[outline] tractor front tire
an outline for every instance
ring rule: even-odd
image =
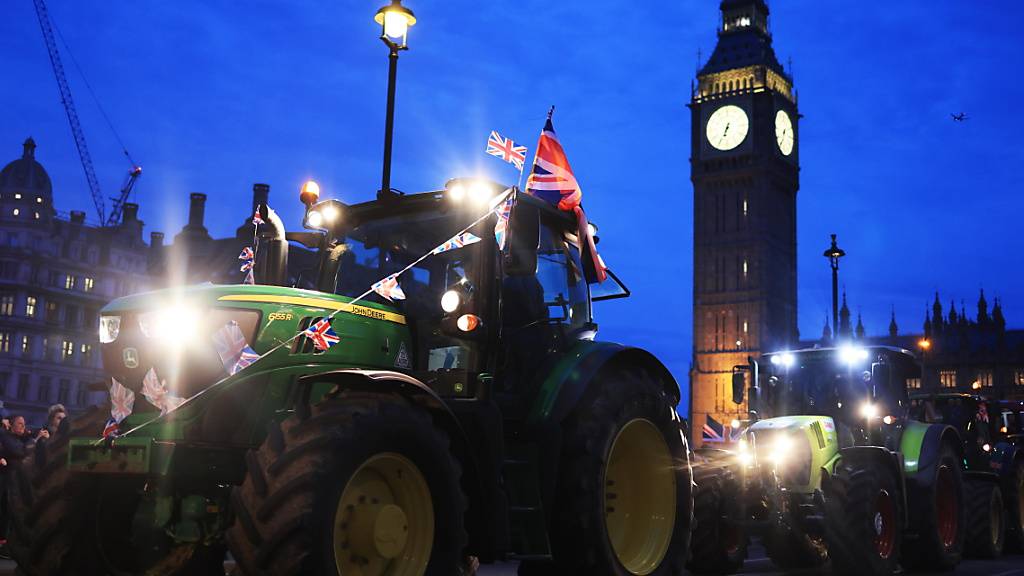
[[[1006,512],[1001,490],[997,483],[982,480],[968,481],[965,485],[965,493],[967,501],[967,551],[970,556],[981,558],[995,558],[1001,555],[1003,550],[1006,524]]]
[[[341,393],[279,423],[272,423],[262,447],[247,454],[247,478],[231,495],[236,521],[228,532],[228,545],[244,575],[330,574],[375,576],[385,574],[448,576],[458,574],[467,537],[464,528],[465,499],[460,486],[461,469],[449,450],[449,438],[434,425],[429,415],[397,396]]]
[[[70,419],[70,425],[66,432],[56,434],[49,440],[30,449],[24,459],[19,462],[9,462],[8,479],[8,514],[10,522],[8,548],[21,573],[30,576],[87,576],[104,572],[92,538],[82,536],[87,533],[92,500],[87,486],[80,482],[75,482],[67,468],[69,439],[81,436],[99,438],[110,413],[100,407],[94,407],[83,415]]]
[[[681,423],[662,385],[640,369],[623,369],[606,374],[592,383],[582,399],[563,424],[563,441],[551,525],[552,554],[558,574],[585,574],[589,576],[626,576],[637,575],[666,576],[682,574],[688,551],[692,518],[691,474]]]
[[[908,496],[911,527],[917,538],[906,540],[903,566],[909,570],[945,571],[953,569],[962,559],[967,523],[964,511],[964,484],[961,466],[956,452],[950,445],[943,445],[940,450],[939,458],[931,471],[931,478],[923,479],[923,490],[911,490]]]
[[[727,466],[703,465],[694,468],[694,524],[691,545],[691,556],[687,566],[689,572],[697,574],[732,574],[743,566],[747,551],[747,538],[738,522],[741,518],[740,504],[741,496],[738,481],[735,475]]]
[[[886,576],[897,573],[902,537],[899,521],[903,512],[897,479],[889,469],[870,463],[841,462],[833,475],[824,486],[826,503],[825,534],[833,572],[845,576]]]

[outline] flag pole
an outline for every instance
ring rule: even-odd
[[[551,121],[555,107],[556,106],[552,105],[549,110],[547,114],[547,120]],[[536,159],[539,152],[539,145],[535,149],[534,160],[531,166],[531,175],[532,173],[532,167],[536,165]],[[517,189],[521,189],[522,178],[523,172],[523,168],[520,171],[519,185],[517,185]],[[527,186],[529,183],[529,179],[527,179]],[[543,128],[542,130],[542,136],[543,134]],[[524,167],[525,169],[525,162]]]

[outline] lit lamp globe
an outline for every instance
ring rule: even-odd
[[[401,0],[392,0],[391,4],[383,7],[377,11],[373,20],[382,27],[381,39],[393,49],[400,50],[408,49],[407,41],[408,29],[416,23],[416,17],[411,10],[401,5]]]

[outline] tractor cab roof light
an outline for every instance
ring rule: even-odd
[[[792,353],[786,352],[775,354],[773,354],[770,360],[773,365],[789,368],[793,366],[795,362],[795,357]]]
[[[867,360],[869,356],[869,353],[867,349],[850,345],[845,345],[839,348],[838,355],[840,360],[847,365],[852,365]]]

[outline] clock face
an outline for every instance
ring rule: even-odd
[[[788,156],[792,153],[795,141],[795,137],[791,120],[788,114],[784,110],[779,110],[776,115],[775,122],[775,133],[778,147],[783,155]]]
[[[747,115],[742,108],[734,105],[726,105],[714,111],[707,122],[706,135],[708,141],[714,148],[724,151],[734,149],[743,142],[748,132],[749,124]]]

